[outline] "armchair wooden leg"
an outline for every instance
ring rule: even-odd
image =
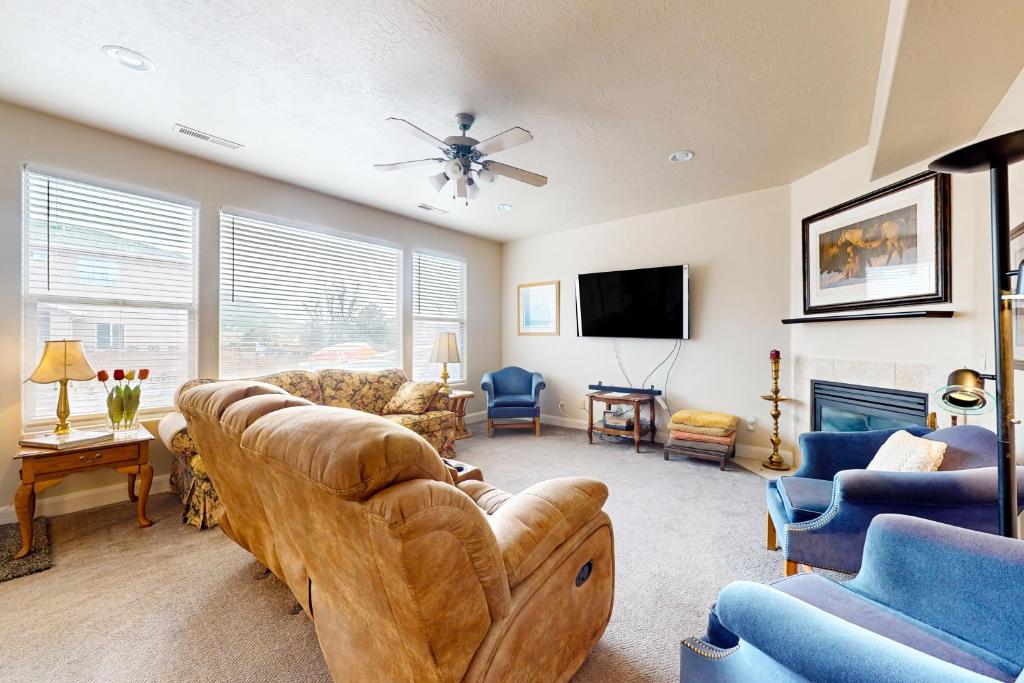
[[[538,438],[541,434],[541,424],[539,416],[534,418],[535,434]]]
[[[488,438],[492,437],[493,431],[493,421],[491,418],[487,418],[486,430]]]
[[[785,560],[784,565],[784,575],[788,577],[796,575],[799,571],[800,567],[801,566],[797,563],[789,560]]]
[[[777,534],[776,529],[770,514],[766,512],[766,545],[767,549],[774,551],[778,549]]]

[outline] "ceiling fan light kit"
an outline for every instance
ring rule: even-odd
[[[490,155],[533,140],[532,133],[520,127],[514,127],[480,142],[467,134],[475,119],[470,113],[460,113],[455,118],[461,134],[441,140],[403,119],[391,117],[387,119],[411,135],[441,151],[445,156],[386,164],[376,164],[375,168],[382,171],[390,171],[429,165],[434,166],[443,165],[442,172],[429,176],[429,181],[439,193],[451,181],[456,181],[452,197],[464,199],[466,203],[480,195],[480,184],[493,184],[499,175],[537,187],[542,187],[548,182],[545,176],[484,158]]]

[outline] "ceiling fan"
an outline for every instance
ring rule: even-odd
[[[520,127],[515,127],[482,141],[466,136],[474,121],[474,115],[461,113],[455,117],[461,134],[440,140],[404,119],[391,117],[387,119],[408,133],[440,150],[444,156],[387,164],[375,164],[375,168],[382,171],[391,171],[422,166],[441,166],[441,171],[428,179],[439,193],[450,181],[454,180],[453,198],[463,198],[467,203],[479,195],[481,184],[492,184],[499,175],[537,187],[543,187],[547,182],[547,177],[485,158],[490,155],[533,140],[532,133]]]

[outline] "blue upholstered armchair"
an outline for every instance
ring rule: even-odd
[[[487,434],[490,438],[494,428],[532,428],[538,437],[540,433],[540,391],[546,386],[541,373],[531,372],[515,366],[509,366],[498,371],[486,373],[482,379],[481,386],[487,395]],[[517,418],[511,422],[495,422],[494,419]],[[529,418],[531,422],[524,422],[521,418]]]
[[[859,571],[865,536],[872,519],[882,513],[906,514],[979,531],[998,533],[996,451],[996,437],[990,430],[974,425],[963,425],[934,431],[923,427],[907,428],[913,434],[948,444],[939,472],[920,473],[869,471],[865,469],[883,443],[896,429],[861,432],[812,432],[801,435],[802,466],[792,475],[767,483],[767,547],[774,551],[781,543],[787,576],[796,573],[799,564],[852,573]],[[1024,509],[1024,467],[1018,467],[1018,509]]]
[[[680,682],[828,681],[834,683],[1024,681],[1024,642],[1019,629],[1024,620],[1024,542],[900,515],[876,516],[868,531],[861,574],[846,583],[838,583],[814,573],[803,573],[768,586],[740,581],[723,588],[709,618],[708,634],[682,641]]]

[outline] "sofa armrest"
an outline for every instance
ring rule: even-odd
[[[196,451],[195,446],[188,433],[186,420],[182,412],[173,412],[163,416],[158,425],[158,435],[161,441],[168,451],[180,455],[194,455]]]
[[[573,477],[554,479],[539,483],[504,501],[487,517],[501,550],[510,588],[524,580],[565,541],[599,513],[607,497],[607,486],[593,479]]]
[[[836,473],[845,470],[866,468],[878,450],[897,429],[858,432],[808,432],[800,435],[799,444],[802,457],[802,463],[799,469],[794,472],[793,476],[827,480],[832,480]],[[923,427],[910,427],[905,430],[916,436],[922,436],[933,430]]]
[[[487,372],[482,376],[481,385],[482,390],[486,393],[488,406],[492,405],[494,397],[493,376],[491,372]]]
[[[832,680],[859,681],[987,681],[991,680],[859,627],[771,587],[741,580],[727,586],[721,591],[715,611],[724,626],[739,637],[740,642],[733,656],[742,655],[744,648],[754,647],[794,674],[793,680],[826,681]],[[755,678],[757,671],[748,671]]]
[[[1020,625],[1024,620],[1024,542],[902,515],[879,515],[868,529],[861,572],[846,585],[855,592],[943,631],[957,636],[1011,661],[1024,660],[1024,640],[1020,636]],[[936,600],[936,586],[941,586],[942,600]]]
[[[539,403],[540,397],[540,391],[546,387],[542,374],[534,372],[532,375],[532,387],[531,389],[532,397],[535,403]]]

